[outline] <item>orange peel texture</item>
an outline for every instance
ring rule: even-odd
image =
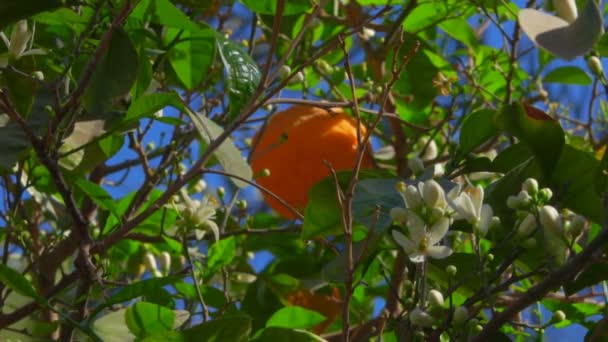
[[[265,168],[271,172],[268,177],[258,176],[256,182],[274,193],[299,211],[306,207],[308,199],[308,192],[315,183],[330,175],[330,170],[324,161],[326,161],[337,171],[353,169],[355,164],[358,146],[357,141],[356,120],[348,115],[340,108],[328,109],[302,105],[296,105],[271,117],[265,126],[256,133],[253,139],[254,150],[251,159],[254,174],[259,175]],[[292,219],[296,216],[292,211],[270,195],[263,193],[266,203],[283,217]],[[373,168],[373,161],[370,153],[372,149],[368,146],[362,162],[361,168]],[[361,124],[361,135],[366,133],[365,127]]]

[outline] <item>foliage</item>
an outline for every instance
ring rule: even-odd
[[[608,226],[606,120],[608,84],[600,58],[608,54],[608,37],[603,32],[603,9],[594,0],[557,2],[557,15],[526,2],[467,0],[394,1],[382,0],[333,1],[321,0],[122,0],[0,1],[0,308],[0,340],[195,341],[541,340],[555,330],[577,325],[584,328],[587,341],[605,337]],[[279,158],[255,171],[250,168],[256,143],[253,132],[263,130],[270,117],[290,106],[349,116],[343,120],[364,126],[349,140],[357,150],[343,158],[348,170],[333,170],[328,156],[321,167],[296,147],[306,146],[321,156],[339,154],[333,140],[323,140],[330,127],[312,125],[292,144],[292,162]],[[274,190],[285,197],[297,190],[305,202],[293,206],[300,214],[287,219],[272,211],[262,198]],[[265,189],[263,179],[278,164],[286,170]],[[314,185],[299,181],[315,174]]]

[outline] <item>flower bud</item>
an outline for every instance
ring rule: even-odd
[[[405,182],[401,181],[400,181],[396,183],[395,187],[397,191],[403,194],[406,192],[406,188],[407,186]]]
[[[557,15],[569,23],[575,21],[578,16],[578,13],[575,0],[553,0],[553,4],[556,10]]]
[[[482,332],[480,331],[483,331],[483,326],[479,324],[475,324],[473,327],[473,332],[474,334],[478,334]]]
[[[541,200],[541,201],[546,203],[547,202],[551,199],[553,194],[550,188],[544,188],[539,191],[539,197]]]
[[[590,70],[595,76],[602,77],[603,75],[603,69],[601,61],[597,56],[590,56],[587,60],[587,64]]]
[[[528,236],[535,230],[536,226],[536,219],[534,215],[530,213],[529,212],[523,220],[522,220],[517,229],[517,234],[521,236],[527,237]]]
[[[452,276],[452,277],[456,275],[457,271],[457,267],[453,265],[448,265],[445,270],[448,275]]]
[[[532,200],[532,198],[528,192],[523,190],[518,193],[517,198],[518,198],[520,207],[527,207],[531,204]]]
[[[426,161],[435,159],[438,155],[438,148],[436,143],[435,140],[431,140],[426,147],[426,148],[422,156],[422,159]]]
[[[551,323],[558,323],[563,321],[566,319],[566,315],[562,310],[558,310],[554,312],[550,320]]]
[[[544,229],[549,231],[558,236],[564,234],[564,227],[563,222],[558,212],[554,207],[549,205],[545,205],[540,209],[539,214],[539,218],[542,225]]]
[[[199,193],[205,191],[207,187],[207,183],[202,179],[200,179],[195,185],[193,188],[193,190],[197,193]]]
[[[163,275],[168,275],[170,271],[171,267],[171,256],[168,252],[164,251],[162,251],[159,258],[160,264],[160,269]]]
[[[441,292],[438,291],[433,289],[434,290],[430,290],[428,296],[429,304],[434,307],[443,307],[444,303],[444,298]]]
[[[419,192],[418,193],[418,189],[412,185],[408,185],[406,189],[405,190],[405,195],[404,193],[406,203],[408,208],[412,209],[420,207],[422,203],[422,199]]]
[[[407,222],[407,210],[404,208],[395,207],[390,210],[389,214],[392,220],[398,222],[403,223]]]
[[[40,81],[43,81],[44,79],[44,73],[42,71],[38,70],[39,71],[34,71],[32,74],[33,77]]]
[[[467,308],[463,306],[458,306],[454,311],[453,318],[453,322],[457,325],[459,325],[465,322],[468,318],[469,313],[468,312]]]
[[[436,207],[439,202],[445,197],[444,191],[439,184],[435,181],[431,179],[426,181],[422,184],[422,190],[421,188],[422,197],[425,203],[428,208],[432,208]]]
[[[246,210],[248,206],[248,204],[246,200],[242,199],[236,202],[237,207],[241,210]]]
[[[418,175],[424,172],[424,165],[422,159],[418,157],[414,157],[408,160],[408,167],[412,172],[414,175]]]
[[[587,223],[585,217],[580,215],[574,215],[574,216],[571,220],[569,229],[568,233],[573,237],[576,237],[580,235],[584,229]]]
[[[423,310],[419,308],[416,308],[410,312],[409,318],[412,324],[417,326],[424,327],[430,327],[435,323],[435,319],[433,317]]]
[[[376,35],[376,31],[375,30],[370,28],[365,27],[362,29],[362,33],[361,38],[366,41],[372,38]]]
[[[291,73],[292,71],[290,67],[286,65],[283,65],[279,70],[279,75],[280,79],[284,79],[288,77]]]
[[[533,196],[537,193],[539,189],[538,182],[533,178],[527,178],[522,185],[522,190],[527,192],[528,193],[532,196]]]
[[[520,201],[518,197],[516,196],[509,196],[506,203],[508,208],[514,209],[518,209],[520,206]]]
[[[305,81],[305,77],[302,71],[298,71],[290,80],[288,83],[289,85],[297,84],[301,83]]]
[[[271,174],[270,170],[267,168],[265,168],[261,170],[259,176],[262,177],[269,177]]]
[[[150,270],[155,277],[158,277],[162,275],[159,271],[157,263],[155,258],[153,254],[149,252],[146,252],[144,256],[144,264],[148,270]]]
[[[224,199],[223,198],[225,195],[225,188],[220,186],[220,187],[217,188],[217,194],[220,199]]]

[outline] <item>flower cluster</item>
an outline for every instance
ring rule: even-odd
[[[516,225],[516,234],[522,241],[523,247],[534,247],[538,243],[535,234],[539,225],[542,229],[542,238],[547,248],[545,248],[553,259],[560,264],[564,262],[567,256],[568,249],[565,237],[568,235],[572,238],[579,236],[586,226],[586,219],[580,215],[572,214],[567,215],[566,221],[556,208],[548,204],[553,195],[552,191],[548,188],[539,188],[538,182],[533,178],[528,178],[522,185],[521,191],[515,196],[510,196],[507,200],[507,207],[517,210],[517,214],[519,218]]]
[[[407,185],[402,181],[396,185],[404,200],[405,208],[393,208],[390,212],[392,220],[401,224],[407,228],[405,234],[397,230],[393,230],[392,235],[397,244],[401,246],[408,255],[411,261],[417,263],[422,262],[428,257],[440,259],[447,257],[452,253],[451,248],[439,244],[447,233],[453,219],[463,219],[470,223],[478,235],[483,236],[487,233],[489,229],[498,219],[493,216],[493,211],[490,205],[483,203],[484,192],[482,187],[468,188],[462,191],[460,186],[455,186],[447,194],[435,180],[431,179],[423,182],[419,182],[417,186]]]

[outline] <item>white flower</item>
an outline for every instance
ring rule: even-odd
[[[484,192],[483,188],[480,186],[467,189],[454,199],[450,201],[450,205],[456,211],[455,219],[464,219],[468,222],[473,225],[475,229],[480,235],[484,236],[487,232],[492,224],[493,210],[491,206],[487,204],[483,204]]]
[[[147,269],[151,271],[154,277],[161,277],[162,275],[158,267],[157,262],[153,254],[149,252],[146,252],[144,256],[144,264],[147,268]]]
[[[396,221],[402,223],[408,222],[407,221],[408,214],[406,209],[404,208],[395,207],[390,210],[389,215],[393,221]]]
[[[216,241],[219,241],[219,226],[215,223],[216,215],[216,209],[205,197],[203,201],[191,199],[188,195],[184,188],[181,193],[180,193],[184,203],[174,204],[175,209],[179,212],[181,219],[180,225],[187,230],[194,229],[196,237],[199,240],[203,239],[208,230],[212,232]]]
[[[454,311],[453,318],[453,322],[458,325],[464,322],[468,319],[469,314],[467,308],[463,306],[458,306]]]
[[[422,156],[422,159],[426,161],[435,159],[438,155],[438,148],[436,142],[432,139],[429,143]]]
[[[28,30],[27,20],[19,20],[14,26],[12,31],[10,41],[3,32],[0,32],[0,37],[4,42],[8,49],[8,53],[0,54],[0,67],[3,68],[8,65],[9,58],[13,58],[16,60],[24,56],[31,55],[41,55],[46,53],[40,49],[33,49],[26,51],[29,42],[32,36],[32,32]]]
[[[170,271],[171,265],[171,255],[166,251],[162,251],[159,257],[160,263],[160,269],[163,275],[168,275]]]
[[[408,218],[408,226],[409,238],[395,229],[392,232],[393,237],[397,244],[401,246],[408,255],[411,261],[415,263],[423,262],[427,256],[432,258],[441,259],[448,257],[452,254],[452,250],[446,246],[436,246],[447,233],[449,226],[449,218],[443,217],[427,230],[425,224],[418,215],[411,213]]]
[[[409,316],[410,322],[414,325],[422,327],[430,327],[434,324],[436,320],[429,314],[425,311],[420,308],[417,307],[411,311]]]
[[[362,33],[361,38],[366,41],[372,38],[376,35],[376,31],[373,29],[366,27],[365,26],[362,30]]]

